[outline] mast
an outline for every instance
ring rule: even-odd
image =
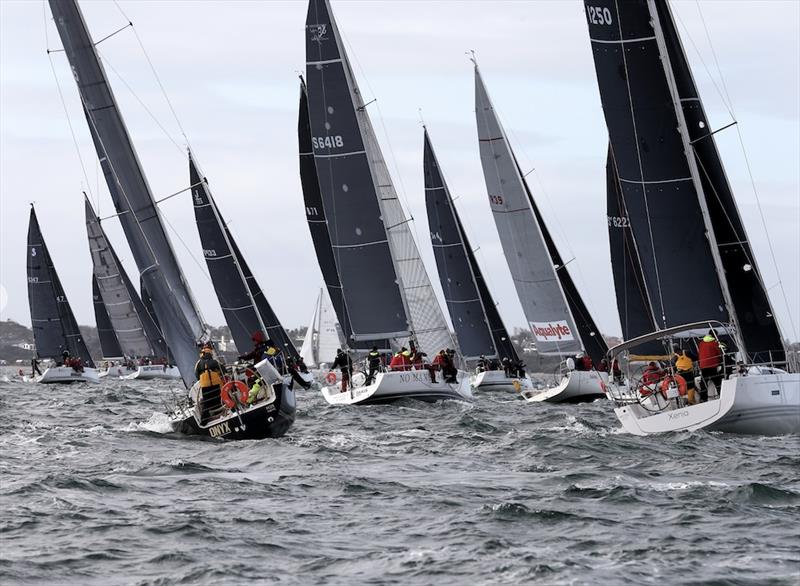
[[[457,215],[451,195],[442,174],[426,128],[424,134],[424,153],[423,164],[425,184],[425,197],[431,241],[447,308],[452,322],[462,355],[468,360],[482,356],[497,357],[499,352],[495,345],[482,298],[478,288],[470,256],[472,252],[457,219]],[[490,298],[487,303],[494,304]]]
[[[115,207],[141,276],[152,299],[154,311],[186,386],[191,386],[195,380],[194,369],[197,341],[207,338],[207,331],[180,268],[145,176],[79,8],[75,0],[49,0],[51,10],[77,85],[92,136]]]
[[[94,368],[94,363],[89,353],[54,266],[43,237],[33,205],[31,205],[27,239],[27,266],[28,294],[32,325],[37,357],[48,358],[58,361],[65,350],[72,356],[79,357],[87,367]]]
[[[123,358],[125,355],[120,345],[110,319],[101,295],[96,276],[92,274],[93,305],[95,314],[97,331],[103,359],[114,359]]]
[[[484,84],[478,66],[475,62],[476,117],[482,165],[491,208],[503,249],[525,316],[536,339],[538,353],[564,356],[585,350],[594,356],[594,346],[589,339],[583,341],[554,265],[563,267],[563,263],[552,260],[543,232],[543,224],[531,196]]]
[[[408,225],[409,220],[402,209],[343,46],[327,0],[310,0],[306,26],[307,82],[312,141],[320,187],[335,259],[353,331],[353,339],[402,338],[413,332],[421,347],[431,353],[454,344]]]

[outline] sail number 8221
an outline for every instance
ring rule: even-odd
[[[316,137],[312,137],[312,143],[314,148],[332,148],[343,147],[343,139],[341,135],[336,135],[334,136]]]
[[[596,6],[586,6],[588,20],[590,24],[601,25],[612,25],[612,15],[609,8]]]

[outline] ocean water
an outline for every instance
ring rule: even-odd
[[[161,404],[173,394],[169,384],[113,381],[101,385],[39,386],[20,383],[11,368],[2,370],[0,384],[0,584],[402,584],[798,584],[800,580],[800,444],[797,436],[769,438],[698,432],[641,439],[622,433],[607,401],[575,406],[530,405],[505,394],[482,394],[473,405],[454,403],[332,408],[315,392],[300,392],[298,419],[288,435],[278,440],[227,442],[168,434]]]

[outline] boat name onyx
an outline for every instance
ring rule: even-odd
[[[225,422],[212,426],[209,430],[209,434],[213,437],[219,437],[226,434],[231,433],[230,427],[229,426],[229,422]]]

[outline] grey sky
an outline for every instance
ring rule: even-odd
[[[486,197],[476,139],[472,70],[464,51],[475,49],[486,82],[524,168],[537,170],[527,177],[565,258],[577,257],[569,267],[604,333],[620,333],[610,273],[604,205],[606,136],[582,6],[580,1],[340,1],[332,3],[365,96],[379,99],[369,107],[397,187],[415,219],[416,235],[433,280],[436,276],[428,238],[423,194],[421,108],[448,182],[508,326],[525,324],[502,253]],[[280,318],[289,328],[307,323],[321,280],[304,217],[298,172],[296,133],[298,72],[304,68],[305,1],[233,2],[123,2],[119,5],[133,22],[159,74],[226,219]],[[24,255],[29,201],[35,201],[43,232],[79,323],[94,323],[91,299],[91,264],[86,239],[81,191],[88,188],[103,217],[114,212],[99,171],[64,53],[51,55],[89,179],[85,181],[45,48],[45,30],[50,48],[61,48],[47,7],[40,1],[0,1],[0,281],[7,294],[0,317],[29,323]],[[794,319],[798,325],[800,227],[800,2],[711,1],[700,4],[744,140]],[[139,155],[157,198],[181,189],[189,183],[182,137],[130,28],[98,46]],[[724,162],[785,334],[792,335],[737,134],[732,128],[717,135]],[[202,260],[188,192],[161,205],[184,270],[208,323],[224,323]],[[731,122],[720,80],[696,1],[672,3],[714,129]],[[96,41],[127,23],[113,2],[83,2],[82,9]],[[130,274],[136,271],[117,221],[104,223]],[[137,100],[144,103],[177,143],[176,147]],[[117,71],[136,94],[136,98],[113,72]]]

